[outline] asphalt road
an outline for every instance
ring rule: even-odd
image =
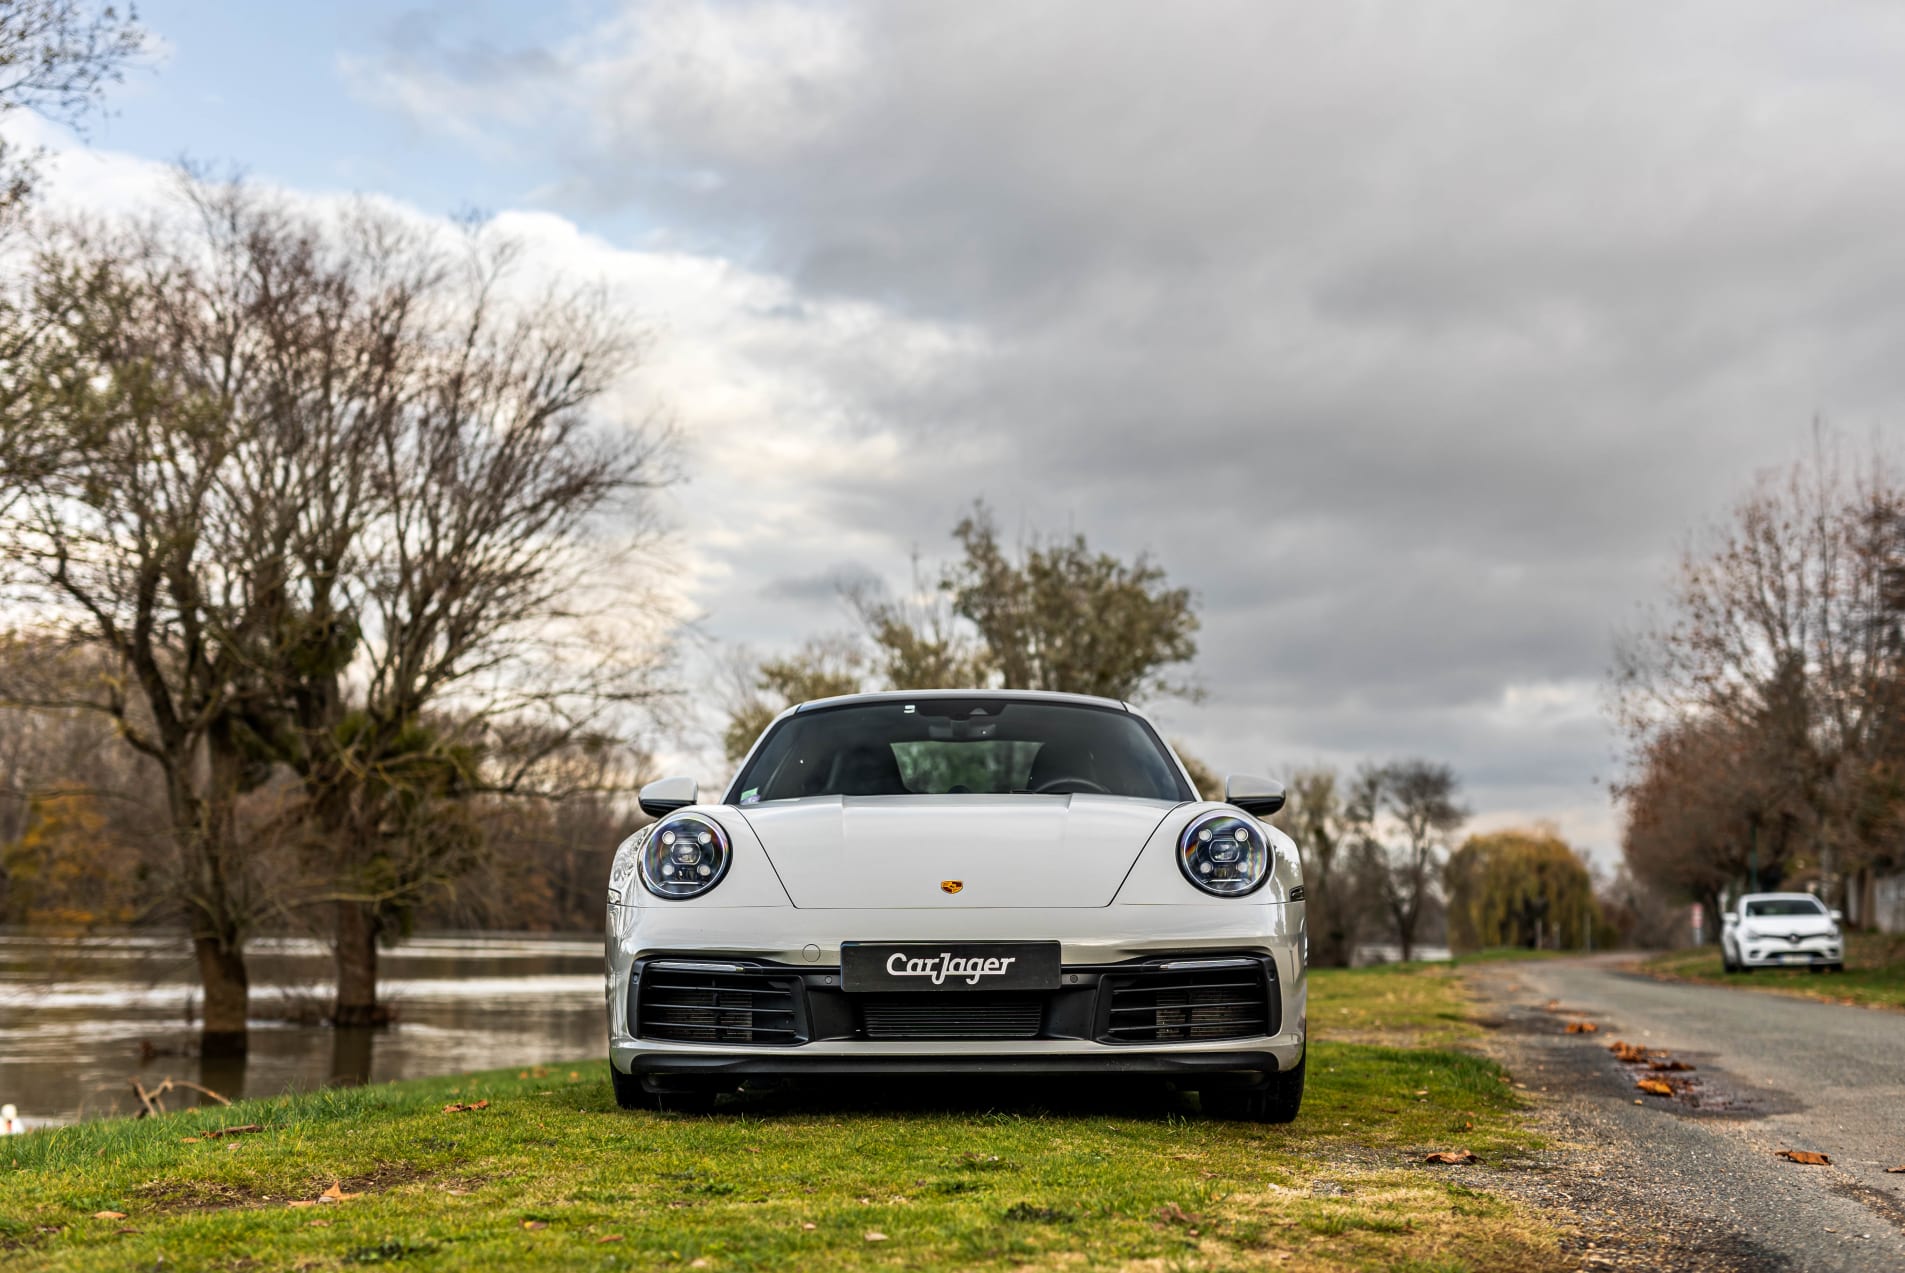
[[[1659,982],[1623,970],[1616,960],[1594,959],[1503,964],[1475,969],[1470,982],[1483,994],[1492,1050],[1534,1098],[1561,1147],[1545,1171],[1527,1174],[1512,1188],[1573,1214],[1583,1234],[1577,1245],[1585,1265],[1682,1269],[1905,1270],[1905,1176],[1885,1172],[1905,1163],[1905,1013],[1828,1004],[1744,989]],[[1693,1071],[1663,1074],[1617,1061],[1607,1045],[1619,1038],[1694,1066]],[[1683,1089],[1669,1099],[1636,1090],[1639,1077],[1673,1078]],[[1832,1166],[1802,1166],[1778,1158],[1781,1148],[1825,1153]],[[1574,1019],[1594,1022],[1593,1033],[1564,1033]]]

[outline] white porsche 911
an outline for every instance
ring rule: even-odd
[[[1236,1118],[1285,1123],[1297,1116],[1304,1084],[1307,937],[1299,860],[1292,840],[1261,821],[1284,802],[1280,784],[1232,776],[1223,802],[1200,800],[1183,766],[1144,717],[1118,701],[1050,693],[975,690],[866,694],[807,703],[786,711],[763,732],[719,803],[699,803],[693,779],[666,779],[643,788],[641,806],[657,819],[618,847],[607,890],[607,988],[611,1075],[621,1105],[702,1110],[749,1079],[823,1075],[1100,1074],[1166,1076],[1199,1091],[1205,1110]]]

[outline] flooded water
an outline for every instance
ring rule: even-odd
[[[382,953],[384,992],[398,1019],[382,1030],[340,1030],[318,1023],[330,967],[329,950],[315,942],[267,941],[249,947],[254,1018],[246,1061],[200,1060],[195,1056],[197,994],[191,953],[182,939],[142,936],[67,941],[0,933],[0,1105],[14,1104],[28,1127],[133,1111],[132,1079],[151,1089],[167,1078],[198,1083],[234,1100],[339,1084],[383,1081],[506,1066],[540,1064],[606,1055],[601,938],[471,934],[420,936]],[[180,1090],[164,1098],[169,1109],[198,1099]]]

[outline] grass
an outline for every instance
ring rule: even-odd
[[[1738,974],[1725,974],[1717,945],[1667,952],[1642,962],[1640,970],[1669,979],[1728,985],[1864,1006],[1905,1009],[1905,936],[1868,933],[1848,933],[1845,972],[1824,975],[1804,968],[1766,968]]]
[[[326,1270],[392,1263],[415,1269],[1147,1269],[1508,1270],[1564,1267],[1554,1232],[1532,1212],[1486,1191],[1489,1176],[1538,1146],[1519,1121],[1517,1097],[1491,1062],[1446,1048],[1340,1041],[1337,1019],[1402,1040],[1453,1042],[1465,1033],[1463,991],[1447,968],[1419,966],[1315,974],[1308,1093],[1301,1119],[1287,1129],[1206,1120],[1187,1096],[1054,1088],[922,1099],[917,1086],[758,1098],[710,1118],[622,1112],[613,1106],[602,1062],[303,1094],[151,1120],[95,1122],[22,1137],[0,1148],[0,1258],[10,1269],[267,1268]],[[1424,1151],[1470,1147],[1488,1167],[1425,1167]],[[252,1121],[257,1134],[205,1140],[204,1130]],[[480,1100],[487,1109],[445,1114],[444,1104]],[[350,1198],[326,1205],[313,1202],[333,1185]]]

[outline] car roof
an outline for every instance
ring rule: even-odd
[[[1088,695],[1050,691],[985,689],[975,688],[907,691],[877,691],[830,697],[801,703],[792,709],[797,712],[860,703],[982,698],[1081,704],[1130,711],[1130,707],[1120,700]]]
[[[1743,902],[1761,900],[1784,899],[1802,899],[1816,901],[1821,901],[1816,895],[1806,892],[1765,892],[1742,895],[1739,900]]]

